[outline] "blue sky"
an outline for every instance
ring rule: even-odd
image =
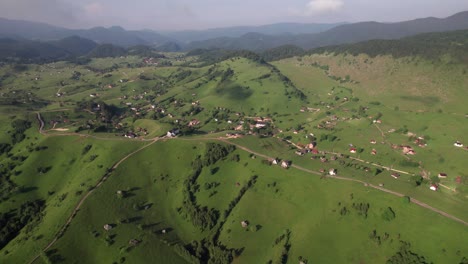
[[[119,25],[128,29],[137,29],[174,30],[211,28],[242,25],[258,25],[281,22],[312,22],[321,23],[370,21],[393,22],[431,16],[440,17],[445,17],[461,11],[468,11],[468,0],[283,0],[137,0],[0,0],[0,17],[45,22],[50,24],[74,28],[87,28],[95,26],[104,26]]]

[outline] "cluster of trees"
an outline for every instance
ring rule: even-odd
[[[240,254],[243,250],[235,249],[230,249],[215,241],[209,239],[205,239],[201,241],[192,241],[192,243],[186,245],[185,249],[198,259],[198,262],[192,262],[195,263],[221,264],[227,264],[232,263],[233,259]]]
[[[393,221],[391,220],[395,219],[396,215],[394,211],[391,207],[387,207],[382,214],[382,218],[387,221]]]
[[[193,225],[197,227],[201,230],[209,229],[213,228],[216,224],[219,218],[219,211],[213,208],[209,209],[205,206],[203,207],[197,204],[195,193],[199,190],[199,186],[196,181],[200,174],[203,168],[203,164],[200,158],[201,157],[197,157],[192,164],[193,170],[192,174],[184,181],[183,200],[182,206],[177,210],[181,213],[187,218],[189,218]]]
[[[468,64],[468,55],[466,52],[468,45],[468,30],[436,33],[428,33],[396,40],[373,40],[352,44],[336,46],[332,46],[315,49],[308,53],[322,53],[326,52],[341,53],[348,53],[353,55],[364,54],[374,57],[381,55],[391,55],[396,58],[412,56],[419,56],[434,61],[439,62],[444,55],[449,55],[452,61],[459,63]]]
[[[5,154],[3,153],[7,153],[11,151],[12,147],[10,144],[6,143],[0,143],[0,155]]]
[[[419,255],[416,253],[411,251],[411,246],[410,242],[400,241],[400,247],[398,252],[397,252],[391,257],[387,260],[387,264],[401,264],[408,263],[419,264],[423,264],[432,263],[428,261],[427,261],[424,256]]]
[[[301,56],[305,53],[303,49],[297,46],[293,45],[285,45],[281,46],[264,51],[261,55],[266,61],[274,61],[296,56]]]
[[[370,207],[370,204],[368,203],[353,203],[352,206],[353,209],[355,209],[357,213],[365,218],[367,218],[368,211]]]
[[[206,149],[203,162],[203,165],[208,166],[216,163],[218,160],[223,159],[236,149],[237,148],[233,145],[224,145],[216,143],[207,143]]]
[[[385,232],[383,236],[378,235],[376,230],[375,229],[370,233],[369,238],[375,242],[380,246],[382,242],[383,242],[389,239],[391,235]]]
[[[11,131],[10,132],[13,144],[19,143],[20,142],[24,140],[26,136],[24,133],[24,132],[30,128],[31,128],[31,122],[21,119],[16,119],[11,123],[11,127],[14,129]]]
[[[188,70],[179,70],[171,75],[170,78],[174,80],[176,82],[182,81],[183,80],[190,76],[192,73],[192,71]]]
[[[28,224],[35,221],[38,221],[42,218],[41,213],[45,206],[45,200],[36,200],[34,201],[29,201],[24,203],[16,210],[12,211],[8,213],[0,213],[0,249],[2,248],[18,235],[19,231],[23,228]]]

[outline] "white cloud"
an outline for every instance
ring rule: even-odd
[[[344,4],[345,3],[341,0],[312,0],[307,4],[307,8],[306,13],[309,14],[314,14],[325,13],[335,11],[340,9]]]

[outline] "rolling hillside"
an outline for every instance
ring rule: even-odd
[[[294,46],[284,46],[259,55],[249,51],[197,50],[187,53],[152,54],[154,50],[145,46],[134,46],[128,49],[109,44],[97,44],[77,37],[62,41],[59,49],[51,42],[39,43],[63,52],[85,52],[77,47],[94,48],[93,56],[79,64],[65,61],[20,64],[1,62],[0,68],[0,263],[254,263],[466,263],[468,238],[468,175],[466,171],[468,129],[466,125],[467,67],[461,58],[466,57],[466,30],[425,34],[400,40],[373,41],[306,52]],[[22,41],[8,39],[12,48]],[[75,41],[83,41],[84,46],[75,46]]]

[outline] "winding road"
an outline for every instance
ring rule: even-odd
[[[51,248],[56,242],[65,232],[88,197],[108,179],[116,168],[130,157],[160,140],[165,138],[156,137],[151,139],[144,139],[151,142],[134,151],[124,157],[115,163],[102,178],[98,181],[96,185],[91,189],[81,198],[64,224],[52,241],[43,248],[41,252],[44,252]],[[236,146],[237,148],[266,159],[274,159],[272,157],[256,152],[246,147],[230,141],[223,137],[213,138],[169,138],[172,140],[189,140],[187,141],[214,140],[224,142],[224,143]],[[404,197],[404,194],[371,184],[367,182],[360,180],[333,175],[327,175],[326,178],[330,178],[360,183],[367,187],[373,188],[398,197]],[[468,227],[468,222],[454,216],[431,206],[416,199],[410,197],[410,202],[432,211],[462,224]],[[39,133],[50,136],[80,136],[89,137],[102,140],[117,140],[110,138],[101,138],[89,135],[84,135],[77,133],[60,133],[49,134],[44,131],[44,122],[39,112],[37,112],[37,118],[40,124]],[[318,176],[322,176],[322,174],[316,171],[310,170],[292,163],[291,167],[307,173],[313,174]],[[41,256],[40,252],[28,263],[32,264]]]

